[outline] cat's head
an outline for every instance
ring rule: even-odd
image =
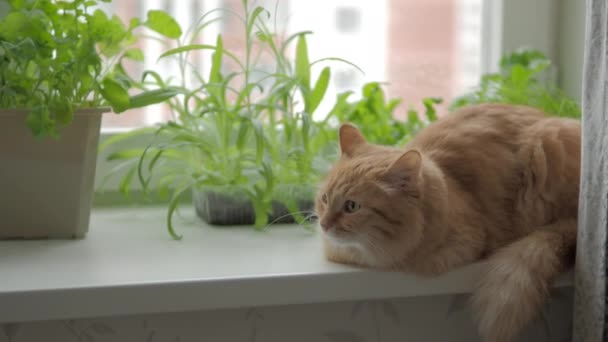
[[[369,258],[368,263],[380,265],[394,263],[423,242],[424,230],[425,209],[422,202],[425,188],[425,157],[415,149],[406,150],[376,145],[368,143],[356,126],[345,124],[340,127],[339,135],[340,139],[341,157],[329,172],[316,197],[315,206],[324,237],[335,246],[349,246],[359,250]]]

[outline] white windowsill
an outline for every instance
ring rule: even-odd
[[[157,208],[107,209],[93,211],[89,235],[83,241],[0,241],[0,322],[9,322],[77,318],[259,306],[434,295],[470,292],[479,273],[479,266],[475,265],[434,279],[423,279],[404,274],[371,272],[326,262],[322,255],[319,235],[295,226],[275,226],[265,232],[257,232],[249,227],[235,228],[209,228],[192,216],[185,223],[178,218],[178,228],[185,238],[180,242],[171,240],[165,230],[165,210]],[[559,286],[573,283],[569,274],[560,279]]]

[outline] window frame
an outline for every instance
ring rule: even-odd
[[[482,72],[497,72],[499,59],[504,52],[512,51],[523,46],[536,48],[547,55],[551,60],[556,61],[558,56],[558,35],[557,20],[561,1],[549,0],[537,0],[533,1],[521,0],[485,0],[483,10],[482,29]]]

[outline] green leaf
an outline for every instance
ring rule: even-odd
[[[109,147],[115,144],[134,137],[139,136],[144,136],[148,134],[150,135],[156,131],[157,131],[157,128],[151,127],[143,127],[129,132],[113,135],[100,143],[98,150],[100,152],[105,151]]]
[[[306,217],[302,215],[297,204],[297,200],[295,198],[291,197],[282,202],[286,207],[288,210],[289,214],[293,217],[296,222],[297,223],[304,226],[308,229],[306,222]]]
[[[142,50],[138,48],[133,48],[126,51],[123,56],[126,58],[136,61],[144,61],[144,54]]]
[[[216,44],[212,58],[211,71],[210,69],[209,82],[212,83],[220,83],[221,81],[222,55],[223,57],[223,45],[222,36],[218,35],[216,39]]]
[[[212,56],[211,69],[209,75],[209,83],[205,85],[211,97],[211,100],[220,103],[219,107],[224,105],[225,101],[225,90],[227,85],[227,81],[223,82],[222,74],[223,48],[222,36],[218,34],[216,41],[216,46]]]
[[[105,100],[111,105],[114,112],[119,113],[129,109],[130,101],[129,95],[126,89],[122,87],[119,83],[109,78],[105,78],[102,83],[103,88],[100,91]]]
[[[166,51],[159,56],[159,60],[173,55],[180,54],[186,52],[198,50],[215,50],[216,46],[208,44],[188,44],[190,45],[185,45]]]
[[[263,92],[263,88],[259,84],[255,83],[251,83],[249,84],[248,84],[240,91],[236,101],[234,103],[237,108],[242,106],[244,100],[250,95],[253,90],[257,88],[260,92],[261,93]]]
[[[336,57],[325,57],[327,58],[322,58],[311,63],[310,65],[311,67],[317,64],[318,63],[329,61],[339,62],[344,63],[350,66],[351,66],[357,70],[363,75],[365,75],[365,71],[355,64],[345,59]]]
[[[430,122],[433,122],[437,120],[436,109],[435,111],[434,105],[440,103],[441,103],[441,99],[435,98],[424,98],[423,100],[423,104],[425,107],[426,111],[426,115]]]
[[[327,90],[329,84],[330,76],[330,67],[325,67],[322,71],[310,95],[309,100],[306,105],[305,111],[311,114],[315,111],[323,99]]]
[[[141,22],[139,18],[132,18],[129,23],[129,29],[132,30],[141,25]],[[111,2],[113,0],[106,0],[107,2]]]
[[[299,35],[296,48],[295,75],[300,81],[301,86],[308,91],[310,88],[310,64],[308,54],[308,49],[305,35]]]
[[[150,169],[152,168],[162,153],[162,149],[158,149],[152,146],[152,143],[149,143],[144,149],[139,158],[137,165],[137,175],[143,190],[144,194],[146,194],[149,192],[148,187],[152,177],[151,176],[146,179],[143,174],[143,164],[145,159],[148,152],[157,151],[157,154],[154,155],[153,160],[149,163],[151,163]]]
[[[397,98],[399,99],[393,99],[388,102],[387,107],[388,112],[393,113],[396,108],[401,104],[402,100],[403,99]]]
[[[170,38],[177,39],[182,35],[182,30],[178,23],[169,15],[165,12],[160,10],[149,10],[148,13],[147,20],[145,23],[146,26],[152,30],[160,34]]]
[[[124,176],[119,185],[119,192],[123,194],[124,196],[128,196],[130,188],[131,183],[134,176],[135,175],[136,167],[132,167],[132,169],[131,167],[125,176]]]
[[[58,101],[51,104],[50,109],[51,113],[55,118],[57,123],[61,125],[66,125],[72,122],[74,111],[72,107],[71,103],[64,101]]]
[[[27,15],[22,12],[11,12],[3,18],[0,22],[0,31],[1,33],[0,37],[10,40],[16,40],[27,28],[29,19]]]
[[[334,105],[329,114],[324,121],[328,121],[330,118],[335,117],[339,122],[343,122],[347,121],[348,113],[352,108],[348,101],[348,97],[350,97],[353,93],[352,91],[348,91],[337,95],[336,103]]]
[[[54,128],[55,121],[50,118],[50,113],[48,108],[42,107],[38,107],[33,110],[27,115],[26,119],[26,123],[31,130],[34,136],[38,138],[41,138],[47,135],[49,135],[53,137],[57,137],[57,133],[55,127]]]
[[[150,75],[154,80],[155,84],[156,84],[161,87],[165,87],[165,83],[162,78],[160,74],[152,70],[147,70],[143,72],[142,77],[142,83],[146,82],[146,80]]]
[[[79,4],[78,2],[59,1],[57,1],[56,4],[59,9],[68,10],[72,10],[76,9]]]
[[[25,3],[26,3],[26,0],[9,0],[7,1],[8,5],[12,6],[13,8],[18,10],[23,8]]]
[[[173,239],[177,240],[181,240],[182,236],[176,233],[172,220],[174,214],[177,209],[180,200],[183,195],[186,191],[190,190],[192,184],[188,184],[175,190],[173,194],[169,203],[168,209],[167,222],[167,228],[169,233]]]
[[[256,37],[262,42],[266,43],[271,41],[273,39],[274,35],[270,33],[261,31],[257,31],[256,33]]]
[[[217,48],[216,46],[207,44],[192,44],[188,45],[181,46],[177,48],[171,49],[163,53],[159,56],[159,60],[167,57],[186,52],[198,50],[216,50]],[[243,64],[239,58],[228,50],[222,49],[222,53],[228,56],[242,68],[243,68]]]
[[[305,151],[308,156],[309,153],[309,138],[310,128],[312,124],[311,122],[312,120],[310,116],[307,112],[303,112],[302,115],[302,126],[301,130],[302,138],[302,143]]]
[[[287,37],[283,43],[282,46],[280,54],[283,55],[285,55],[285,51],[292,41],[295,39],[308,34],[312,34],[314,32],[310,31],[299,31],[301,32],[297,32]]]
[[[254,209],[255,214],[255,218],[254,227],[258,230],[262,230],[267,226],[268,222],[268,215],[272,205],[263,200],[265,199],[264,192],[257,184],[254,187],[255,192],[251,193],[248,192],[249,197],[252,202]]]
[[[263,158],[265,142],[262,124],[258,121],[256,120],[252,120],[256,142],[256,163],[257,165],[261,165]]]
[[[265,199],[269,201],[273,199],[270,197],[274,188],[275,184],[275,176],[272,168],[269,163],[265,161],[265,162],[262,163],[262,167],[259,171],[264,178],[265,179],[266,187],[266,193],[267,195]]]
[[[248,135],[249,136],[248,131],[249,133],[249,127],[246,120],[242,120],[239,125],[239,130],[237,134],[237,141],[236,145],[239,150],[242,150],[246,143]]]
[[[529,79],[530,72],[522,66],[520,65],[516,65],[512,67],[511,72],[511,76],[514,83],[522,85]]]
[[[145,150],[140,148],[141,149],[129,149],[123,150],[109,154],[106,158],[107,161],[121,160],[128,159],[139,158]]]
[[[270,15],[263,7],[257,6],[254,10],[251,15],[247,24],[246,31],[246,36],[249,37],[251,36],[252,29],[256,22],[259,15],[264,12],[268,13],[268,17]]]
[[[157,89],[153,90],[145,91],[139,94],[130,97],[129,102],[129,108],[138,108],[160,103],[164,102],[179,94],[179,90],[172,88],[167,89]]]
[[[175,181],[175,179],[179,176],[175,174],[167,174],[159,179],[157,183],[157,194],[158,192],[160,198],[165,199],[169,199],[169,196],[171,191],[170,187]]]
[[[413,125],[419,122],[419,119],[418,112],[412,108],[409,108],[407,112],[408,119],[408,123]]]
[[[103,192],[106,187],[107,182],[111,179],[113,175],[120,174],[124,174],[127,167],[133,167],[134,164],[132,160],[129,160],[121,162],[119,164],[113,167],[107,172],[106,172],[97,188],[98,189],[102,192]]]

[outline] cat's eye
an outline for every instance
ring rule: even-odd
[[[356,202],[351,200],[347,200],[344,204],[344,211],[348,213],[353,213],[360,209],[360,204]]]
[[[326,193],[324,193],[321,198],[322,203],[327,204],[328,202],[328,197]]]

